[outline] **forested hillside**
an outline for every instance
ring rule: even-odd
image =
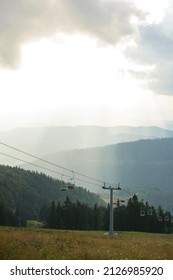
[[[57,164],[59,164],[68,168],[108,182],[113,182],[117,183],[120,182],[123,187],[130,190],[130,192],[137,192],[141,198],[148,200],[156,205],[160,204],[169,210],[173,211],[173,152],[173,138],[162,138],[164,139],[145,140],[141,140],[133,142],[123,143],[102,147],[70,151],[52,154],[45,157],[45,159]],[[88,184],[86,187],[95,192],[103,191],[101,187],[94,187]],[[41,163],[42,166],[48,167],[48,165]],[[27,165],[26,168],[34,168],[34,167]],[[39,164],[41,162],[34,162]]]
[[[43,220],[45,220],[48,228],[62,229],[79,230],[105,230],[105,231],[109,229],[109,207],[98,206],[96,203],[93,207],[89,207],[87,204],[83,204],[79,202],[72,203],[68,195],[66,199],[62,206],[60,203],[56,204],[53,200],[47,211],[44,211],[45,215],[42,215]],[[118,231],[135,231],[169,233],[173,231],[173,220],[170,212],[164,211],[160,206],[156,208],[148,204],[147,202],[139,201],[137,195],[134,194],[133,197],[129,198],[126,205],[121,205],[121,201],[117,199],[116,207],[114,207],[113,215],[114,217],[114,229]]]
[[[0,166],[0,225],[21,226],[25,226],[28,219],[41,221],[45,227],[60,229],[83,230],[109,230],[109,207],[95,194],[91,193],[80,187],[73,189],[68,189],[67,184],[62,181],[56,180],[42,173],[41,174],[31,171],[26,171],[16,167]],[[117,200],[114,210],[115,230],[143,231],[172,233],[172,217],[170,212],[164,210],[161,206],[155,207],[146,203],[139,201],[137,195],[133,195],[133,197],[129,198],[125,205],[121,205],[121,201]],[[65,188],[66,192],[61,190]]]
[[[61,192],[62,183],[64,187],[66,183],[54,179],[42,173],[40,174],[37,172],[28,171],[15,167],[4,166],[0,165],[0,205],[4,205],[5,209],[9,210],[13,212],[17,212],[19,216],[25,219],[37,219],[40,214],[40,210],[43,204],[49,204],[53,200],[58,201],[62,203],[66,198],[67,193],[72,201],[78,201],[87,203],[89,205],[93,205],[96,203],[100,204],[104,204],[102,200],[96,195],[80,187],[75,189]]]

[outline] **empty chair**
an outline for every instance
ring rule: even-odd
[[[158,221],[161,222],[163,221],[162,215],[161,217],[159,214],[158,219]]]
[[[140,216],[143,217],[145,216],[145,210],[141,209],[140,212]]]
[[[149,207],[147,211],[147,215],[151,216],[153,213],[153,211],[151,207]]]

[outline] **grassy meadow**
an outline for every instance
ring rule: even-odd
[[[82,231],[73,231],[53,230],[33,228],[22,228],[0,227],[0,259],[3,260],[76,260],[96,260],[100,259],[105,260],[113,260],[134,259],[139,260],[146,259],[153,260],[151,259],[160,260],[169,259],[173,260],[173,234],[160,234],[150,233],[128,232],[122,232],[117,236],[112,236],[104,235],[104,232]]]

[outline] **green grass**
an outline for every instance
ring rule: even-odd
[[[0,227],[0,259],[13,260],[82,260],[96,260],[100,259],[105,260],[115,259],[119,260],[128,259],[143,259],[156,260],[173,259],[173,234],[161,234],[132,232],[121,232],[118,236],[112,237],[103,234],[105,232],[81,231],[74,231],[52,230],[29,228],[20,228]]]
[[[44,226],[44,224],[35,220],[27,220],[27,227],[30,228],[40,228]]]

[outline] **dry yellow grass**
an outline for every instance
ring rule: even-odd
[[[15,228],[5,227],[0,227],[0,259],[11,260],[65,260],[78,260],[119,259],[134,259],[138,260],[145,259],[154,260],[173,259],[173,234],[168,235],[162,234],[145,233],[125,232],[120,233],[119,236],[115,237],[105,236],[103,232],[70,231],[55,230]]]

